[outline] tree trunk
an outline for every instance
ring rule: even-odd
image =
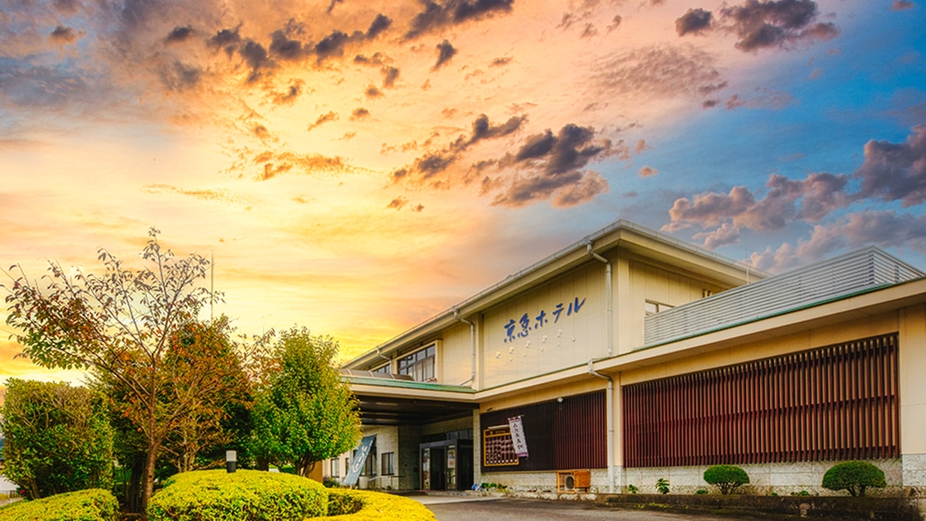
[[[154,475],[158,449],[157,445],[150,444],[146,456],[142,495],[141,508],[142,519],[147,520],[147,507],[153,492]]]
[[[146,457],[144,452],[137,452],[132,456],[131,463],[131,468],[125,490],[125,508],[128,513],[142,513],[141,507],[142,483],[145,470]]]

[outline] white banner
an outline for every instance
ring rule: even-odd
[[[528,450],[523,426],[521,416],[508,419],[514,451],[518,457],[528,457]]]

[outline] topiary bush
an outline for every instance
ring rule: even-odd
[[[325,520],[346,521],[391,521],[395,520],[410,521],[436,521],[434,514],[420,503],[411,499],[372,491],[341,489],[328,489],[329,495],[329,517]]]
[[[149,521],[299,521],[311,517],[325,517],[328,512],[328,492],[321,483],[302,477],[288,474],[249,470],[241,470],[230,474],[223,470],[184,472],[168,479],[165,487],[152,497],[147,512]]]
[[[709,484],[718,486],[724,495],[731,493],[737,488],[742,485],[750,482],[748,475],[742,468],[731,465],[716,465],[708,468],[703,475],[704,480]]]
[[[866,488],[871,487],[882,488],[886,487],[885,475],[881,469],[871,463],[860,461],[850,461],[834,465],[826,472],[823,479],[822,486],[830,490],[837,491],[845,489],[854,497],[859,496],[865,496]]]
[[[99,489],[88,489],[79,491],[64,493],[33,501],[21,501],[4,508],[0,509],[0,521],[117,521],[118,502],[110,491]]]

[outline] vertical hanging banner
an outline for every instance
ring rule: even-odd
[[[512,442],[515,454],[519,457],[528,457],[528,451],[521,415],[513,418],[508,418]]]
[[[370,452],[372,444],[376,438],[375,434],[374,436],[363,437],[360,443],[349,466],[349,470],[342,484],[349,485],[355,485],[364,466],[366,459]]]

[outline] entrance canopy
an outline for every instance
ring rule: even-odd
[[[367,373],[362,376],[342,373],[342,377],[349,383],[352,391],[360,403],[361,420],[363,425],[415,425],[471,416],[478,405],[474,399],[475,392],[470,387],[452,386],[387,378],[374,377]]]

